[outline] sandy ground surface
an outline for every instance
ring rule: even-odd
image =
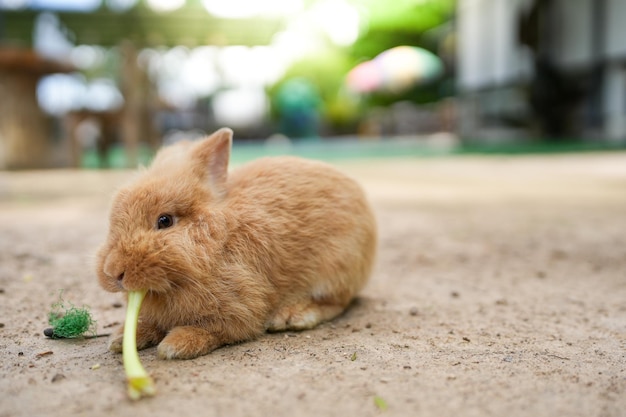
[[[92,264],[94,251],[104,239],[109,195],[129,174],[125,172],[80,172],[0,173],[0,416],[257,416],[626,416],[626,153],[542,157],[466,157],[341,163],[341,167],[363,183],[376,209],[380,231],[379,259],[374,275],[359,299],[345,315],[312,331],[266,335],[256,341],[223,348],[207,356],[188,361],[160,361],[152,348],[141,352],[142,361],[157,382],[158,396],[132,404],[126,397],[121,357],[106,350],[106,339],[51,340],[42,336],[50,306],[63,288],[65,300],[90,306],[100,333],[107,333],[125,317],[118,296],[99,289]]]

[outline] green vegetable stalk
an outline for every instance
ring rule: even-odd
[[[128,383],[128,395],[133,400],[137,400],[144,396],[153,396],[156,392],[154,382],[143,367],[140,361],[137,349],[136,336],[140,307],[147,291],[130,291],[128,294],[128,300],[123,339],[123,361]]]

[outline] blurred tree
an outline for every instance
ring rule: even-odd
[[[366,28],[350,50],[350,56],[354,63],[362,62],[373,58],[382,52],[399,45],[419,46],[437,54],[442,53],[448,38],[452,36],[454,14],[456,7],[456,0],[400,0],[392,2],[380,0],[353,0],[355,4],[361,7],[366,17]],[[448,66],[445,76],[437,82],[423,86],[419,85],[399,94],[379,93],[373,93],[367,99],[370,105],[379,105],[386,106],[397,101],[406,100],[417,103],[424,103],[436,101],[441,98],[454,94],[452,66]],[[444,62],[450,63],[448,58],[443,56]]]
[[[82,11],[67,11],[59,10],[55,12],[63,26],[67,28],[75,44],[109,46],[118,46],[122,40],[131,41],[138,46],[170,46],[185,45],[190,46],[211,44],[218,45],[250,45],[267,44],[273,35],[284,27],[284,22],[277,18],[220,19],[209,14],[199,0],[189,0],[180,8],[164,13],[154,10],[144,1],[139,1],[131,8],[119,11],[106,6],[104,0],[99,8],[88,12]],[[19,9],[17,10],[1,10],[3,17],[3,42],[15,45],[32,46],[33,29],[37,18],[42,10]]]
[[[451,54],[449,39],[452,35],[454,13],[456,6],[456,0],[394,0],[393,2],[384,0],[351,0],[350,3],[358,9],[363,23],[360,36],[352,46],[345,48],[335,47],[328,41],[328,47],[322,51],[297,62],[288,70],[283,80],[270,90],[270,94],[275,94],[281,84],[294,77],[300,77],[308,79],[319,89],[322,102],[320,110],[322,118],[326,121],[330,132],[335,134],[354,131],[366,108],[374,106],[387,106],[398,101],[407,100],[416,103],[426,103],[436,101],[454,93],[452,68],[450,66],[444,77],[434,83],[423,86],[416,86],[400,93],[372,93],[362,97],[349,94],[344,87],[345,76],[349,70],[359,63],[373,58],[382,52],[400,45],[420,46],[437,54],[447,47],[447,53]],[[443,62],[450,62],[449,56]]]
[[[441,81],[425,86],[417,86],[400,94],[374,93],[364,97],[358,97],[345,90],[345,77],[348,71],[358,63],[371,59],[382,52],[399,45],[419,46],[437,53],[451,31],[450,23],[454,15],[456,0],[354,0],[349,2],[358,9],[363,23],[363,28],[359,37],[353,45],[343,48],[335,46],[329,41],[326,48],[294,63],[283,77],[269,92],[273,98],[284,83],[295,77],[309,80],[319,90],[321,101],[319,110],[322,119],[326,121],[330,134],[353,132],[365,107],[372,106],[386,106],[400,100],[407,100],[418,103],[432,102],[453,93],[453,83],[449,72]],[[279,117],[279,110],[274,104],[272,116]],[[446,30],[435,30],[442,27]]]
[[[436,40],[424,36],[426,32],[443,24],[450,21],[453,17],[456,6],[456,0],[397,0],[393,1],[375,0],[353,0],[354,4],[361,10],[365,20],[365,30],[352,47],[350,51],[353,58],[357,60],[370,59],[387,49],[400,45],[420,46],[435,51],[437,47]]]
[[[69,72],[73,70],[72,66],[60,63],[40,56],[29,50],[9,50],[0,48],[0,90],[2,94],[0,101],[0,169],[18,169],[48,167],[49,142],[47,136],[49,121],[39,107],[37,102],[36,93],[37,83],[42,76],[53,73]]]
[[[275,33],[285,27],[282,18],[252,18],[222,19],[209,14],[200,0],[185,0],[178,9],[164,13],[150,7],[149,2],[139,1],[123,9],[113,7],[114,2],[109,1],[95,2],[93,9],[79,9],[80,2],[69,1],[50,4],[54,12],[64,33],[74,45],[94,45],[116,48],[118,62],[107,61],[108,66],[117,64],[117,76],[125,100],[122,110],[111,119],[120,125],[121,136],[126,146],[128,165],[135,166],[138,160],[139,142],[147,142],[154,147],[158,141],[152,120],[156,104],[152,86],[144,68],[137,65],[140,48],[152,46],[171,47],[181,45],[191,46],[204,45],[256,45],[269,43]],[[34,45],[35,28],[45,2],[32,8],[4,9],[0,4],[0,47],[29,51]],[[48,141],[47,132],[41,129],[35,130],[36,124],[13,124],[15,131],[19,126],[20,136],[42,144]],[[85,110],[68,122],[71,146],[76,154],[77,140],[73,131],[77,123],[91,116],[102,118],[97,114],[91,115]],[[22,109],[22,114],[33,114],[37,110],[34,92],[35,84],[31,83],[28,101],[22,100],[23,104],[30,103],[31,109]],[[41,166],[40,161],[28,156],[19,158],[30,160],[19,164],[26,166]],[[8,79],[0,65],[0,85]],[[110,141],[106,139],[107,145],[101,148],[101,159],[106,155]],[[17,103],[19,94],[15,93],[8,101]],[[100,75],[86,72],[86,77]],[[16,159],[12,154],[7,159]],[[9,150],[14,148],[5,146]]]
[[[278,120],[280,124],[284,122],[285,112],[289,108],[284,105],[284,95],[290,91],[285,91],[285,86],[292,84],[293,80],[306,81],[316,92],[319,102],[315,107],[319,118],[325,121],[331,133],[340,133],[346,130],[356,122],[359,108],[356,99],[348,95],[344,90],[344,79],[352,64],[350,57],[345,49],[335,47],[329,44],[326,49],[297,61],[288,69],[282,79],[269,89],[269,94],[272,99],[272,116]],[[285,130],[285,126],[281,126],[282,133],[293,134],[294,132]],[[319,130],[322,126],[318,122],[315,134],[320,134]],[[306,134],[296,135],[296,137],[312,136],[310,131]]]

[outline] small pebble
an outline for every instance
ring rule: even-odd
[[[417,308],[418,307],[413,307],[409,310],[409,314],[412,316],[417,316],[419,312]]]
[[[52,377],[51,382],[54,383],[66,378],[63,374],[57,373]]]

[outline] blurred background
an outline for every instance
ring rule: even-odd
[[[239,158],[274,153],[299,153],[324,157],[429,154],[497,150],[605,149],[626,147],[626,13],[625,0],[91,0],[0,0],[0,169],[33,169],[57,167],[129,167],[148,160],[158,147],[185,138],[197,138],[225,125],[234,129]]]

